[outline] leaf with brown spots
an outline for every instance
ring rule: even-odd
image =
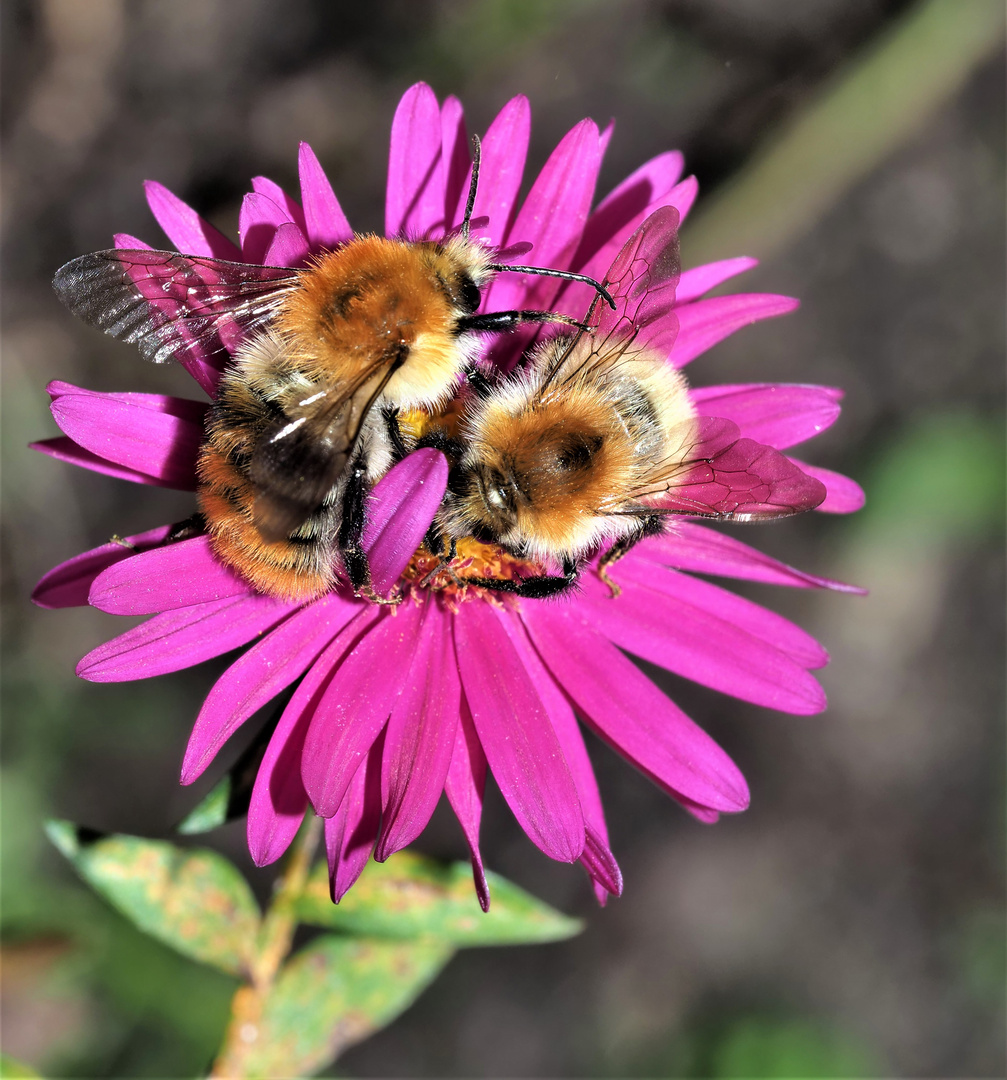
[[[80,875],[138,928],[189,957],[235,975],[245,975],[255,947],[260,921],[259,909],[247,883],[236,868],[221,855],[206,849],[183,850],[169,843],[124,835],[102,835],[65,821],[49,821],[46,828],[50,840],[72,862]]]

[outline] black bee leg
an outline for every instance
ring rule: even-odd
[[[493,384],[489,378],[482,372],[475,368],[471,368],[467,373],[466,378],[466,382],[478,399],[482,400],[489,396],[493,388]]]
[[[522,324],[537,323],[560,323],[584,330],[590,329],[586,325],[568,316],[559,313],[533,310],[514,310],[510,311],[471,315],[460,318],[457,324],[459,332],[475,331],[488,332],[503,332],[515,330]]]
[[[401,430],[398,422],[399,410],[395,408],[384,409],[382,414],[385,422],[387,434],[393,449],[393,458],[397,462],[404,458],[408,453],[408,449],[403,439]]]
[[[465,584],[513,594],[522,598],[535,599],[543,599],[560,595],[575,586],[579,576],[580,567],[577,561],[566,557],[563,562],[563,575],[542,575],[517,580],[497,579],[465,579]]]
[[[172,525],[163,543],[165,545],[202,535],[206,532],[206,522],[202,512],[196,512],[188,518]]]
[[[599,560],[597,572],[599,577],[609,588],[612,599],[618,597],[622,591],[620,586],[612,580],[607,569],[621,559],[629,550],[646,537],[660,534],[664,528],[663,519],[657,515],[650,515],[640,521],[637,530],[616,542]]]
[[[362,545],[362,540],[366,517],[366,500],[369,489],[366,478],[367,468],[363,458],[358,458],[349,469],[342,505],[342,514],[338,538],[338,543],[342,556],[345,570],[355,594],[373,602],[381,604],[398,604],[401,597],[387,598],[378,596],[373,590],[369,561]]]

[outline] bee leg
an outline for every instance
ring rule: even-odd
[[[342,515],[338,537],[338,544],[343,557],[344,567],[355,595],[379,604],[395,605],[401,602],[401,597],[382,597],[374,592],[368,558],[362,546],[362,539],[365,523],[365,505],[368,488],[366,479],[367,469],[363,457],[359,457],[350,468],[342,503]]]
[[[206,520],[201,512],[196,512],[188,518],[172,525],[163,543],[165,545],[202,535],[206,532]]]
[[[568,316],[559,313],[534,310],[513,310],[465,316],[457,321],[458,332],[480,331],[485,332],[503,332],[515,330],[519,325],[531,323],[549,323],[558,322],[581,329],[590,329],[582,323]]]
[[[616,563],[636,544],[647,537],[660,534],[664,528],[663,520],[658,515],[650,515],[640,521],[637,529],[611,546],[599,560],[597,571],[599,577],[608,587],[613,600],[621,594],[621,588],[609,575],[608,568]]]
[[[403,459],[409,452],[403,439],[401,430],[398,422],[399,410],[395,408],[384,409],[382,414],[385,422],[387,434],[393,449],[393,460],[397,462]]]
[[[562,594],[575,586],[579,576],[580,569],[577,561],[571,558],[565,558],[563,562],[563,575],[541,575],[518,580],[469,578],[465,580],[465,584],[513,594],[521,598],[536,599],[544,599]]]

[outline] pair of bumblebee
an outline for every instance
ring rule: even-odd
[[[629,239],[603,283],[569,272],[494,262],[490,251],[469,233],[479,171],[477,144],[466,211],[460,228],[439,243],[358,236],[299,269],[251,265],[163,251],[115,249],[79,257],[58,270],[53,287],[66,305],[86,322],[138,348],[152,362],[205,360],[241,337],[219,383],[198,465],[198,514],[188,529],[206,529],[218,557],[265,594],[303,601],[320,596],[345,576],[356,593],[375,600],[363,541],[368,493],[379,478],[411,450],[431,446],[445,453],[450,467],[447,491],[421,549],[424,578],[541,599],[573,587],[589,557],[601,550],[598,571],[611,586],[606,569],[638,540],[662,531],[670,515],[742,520],[783,516],[809,507],[731,497],[730,481],[713,485],[718,458],[738,447],[738,429],[696,417],[684,381],[664,356],[646,347],[645,326],[670,311],[679,270],[676,210],[664,207],[651,215]],[[541,274],[588,284],[597,294],[583,322],[552,311],[522,310],[479,313],[485,289],[497,272]],[[479,361],[479,334],[513,330],[524,324],[558,324],[562,329],[529,351],[511,373],[492,371]]]

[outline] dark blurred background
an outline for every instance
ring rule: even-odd
[[[91,610],[37,611],[27,597],[44,570],[83,548],[189,514],[187,497],[87,474],[25,450],[27,441],[56,434],[43,388],[54,377],[98,388],[192,393],[183,372],[141,365],[134,352],[73,321],[47,284],[58,265],[126,231],[165,244],[143,201],[141,180],[159,179],[232,235],[249,178],[262,172],[295,191],[297,141],[311,141],[356,228],[381,228],[388,130],[397,98],[417,78],[463,98],[471,131],[480,131],[513,93],[531,97],[534,125],[529,174],[577,119],[618,120],[598,194],[649,157],[678,146],[702,185],[699,206],[682,233],[685,262],[745,253],[765,258],[736,288],[792,293],[804,301],[796,315],[744,330],[690,367],[694,382],[790,380],[846,387],[843,418],[801,456],[852,474],[868,489],[869,507],[852,519],[815,515],[741,537],[799,566],[870,586],[870,598],[753,588],[743,590],[804,624],[831,649],[828,713],[809,719],[769,713],[662,674],[662,683],[735,757],[752,784],[751,810],[703,828],[602,746],[592,743],[626,895],[599,911],[579,870],[549,862],[524,837],[496,794],[488,802],[483,848],[489,865],[589,924],[584,935],[563,945],[463,953],[401,1020],[343,1056],[333,1076],[1002,1076],[1004,1072],[1003,598],[1004,104],[1003,5],[982,0],[622,0],[376,0],[353,4],[323,0],[5,0],[3,7],[4,445],[3,1050],[55,1076],[189,1076],[206,1067],[223,1027],[233,985],[143,938],[87,892],[44,841],[39,822],[53,814],[108,830],[164,836],[214,779],[184,791],[175,782],[190,723],[223,661],[149,683],[95,686],[74,679],[75,660],[128,624]],[[441,814],[418,846],[441,857],[464,854],[455,826]],[[252,868],[237,824],[213,838],[265,891],[272,874]]]

